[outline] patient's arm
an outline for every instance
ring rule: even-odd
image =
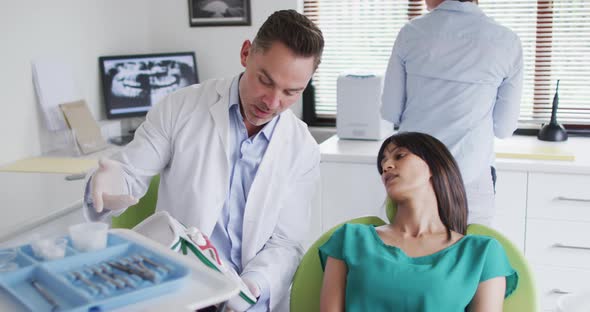
[[[320,300],[320,311],[325,312],[337,311],[340,312],[344,311],[347,267],[344,261],[330,257],[328,256],[324,274]]]
[[[503,308],[504,297],[506,285],[506,278],[503,276],[499,277],[493,278],[480,283],[469,307],[469,311],[475,312],[484,311],[489,312],[498,311],[502,312]]]

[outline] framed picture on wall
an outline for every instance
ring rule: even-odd
[[[189,6],[189,21],[191,27],[210,26],[230,26],[251,25],[250,0],[188,0]]]

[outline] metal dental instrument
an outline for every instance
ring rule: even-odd
[[[146,267],[139,261],[129,261],[129,265],[128,266],[133,269],[135,269],[139,271],[149,280],[153,282],[155,282],[156,278],[156,274],[152,271]]]
[[[109,276],[113,279],[122,281],[125,287],[127,286],[131,288],[136,288],[136,286],[132,283],[125,277],[112,271],[108,265],[104,264],[100,266],[100,268],[105,274]]]
[[[44,299],[50,304],[52,308],[51,311],[56,311],[59,307],[59,305],[55,299],[51,296],[47,290],[43,287],[35,280],[31,280],[31,284]]]
[[[114,284],[116,288],[120,289],[125,287],[124,283],[123,285],[119,280],[116,280],[112,278],[106,274],[103,273],[101,269],[94,267],[89,269],[92,271],[90,272],[92,272],[103,279],[104,280],[111,283],[112,284]]]
[[[136,256],[130,256],[129,259],[130,266],[134,266],[136,267],[149,277],[151,281],[155,283],[157,276],[155,272],[149,268],[145,266],[145,265],[140,257]]]
[[[139,269],[153,274],[153,272],[147,267],[145,265],[142,258],[138,256],[132,256],[131,258],[130,256],[130,261],[132,264],[136,264],[139,268]]]
[[[70,273],[75,277],[75,279],[79,280],[85,284],[89,287],[95,289],[97,289],[99,293],[101,293],[103,292],[102,288],[95,284],[91,282],[83,276],[80,272],[74,271]]]
[[[114,268],[124,272],[131,275],[131,274],[136,275],[140,277],[145,280],[148,280],[152,282],[155,282],[155,275],[153,274],[148,274],[152,272],[146,272],[138,269],[133,266],[129,265],[125,265],[120,263],[111,261],[107,264]]]
[[[158,263],[143,255],[139,255],[138,257],[142,259],[142,260],[155,267],[163,270],[166,272],[170,272],[170,269]]]

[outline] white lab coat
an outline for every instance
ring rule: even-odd
[[[130,194],[139,198],[146,192],[151,176],[161,173],[157,210],[165,210],[188,226],[195,226],[207,235],[211,234],[220,216],[229,187],[229,92],[232,79],[218,79],[187,87],[167,97],[149,112],[144,123],[136,131],[134,140],[121,152],[113,157],[123,164]],[[287,293],[294,273],[304,252],[300,244],[305,237],[310,219],[311,200],[319,182],[319,147],[304,124],[288,109],[280,117],[251,187],[245,209],[243,222],[242,259],[243,273],[253,271],[261,273],[270,284],[270,309],[274,309]]]

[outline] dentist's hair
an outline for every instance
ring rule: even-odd
[[[431,181],[436,196],[440,218],[447,230],[447,238],[451,238],[451,230],[462,234],[466,234],[468,208],[466,194],[463,182],[459,168],[453,156],[443,143],[437,139],[427,134],[415,132],[401,132],[393,135],[384,141],[379,151],[377,159],[377,166],[379,174],[383,174],[382,162],[384,158],[385,149],[392,144],[398,147],[403,147],[409,150],[413,154],[422,159],[428,166],[432,174]]]
[[[324,39],[321,30],[310,19],[294,10],[279,10],[270,15],[257,32],[252,44],[252,48],[256,51],[266,52],[274,42],[281,42],[291,50],[296,56],[310,57],[314,57],[314,69],[317,69],[321,61],[324,45]]]

